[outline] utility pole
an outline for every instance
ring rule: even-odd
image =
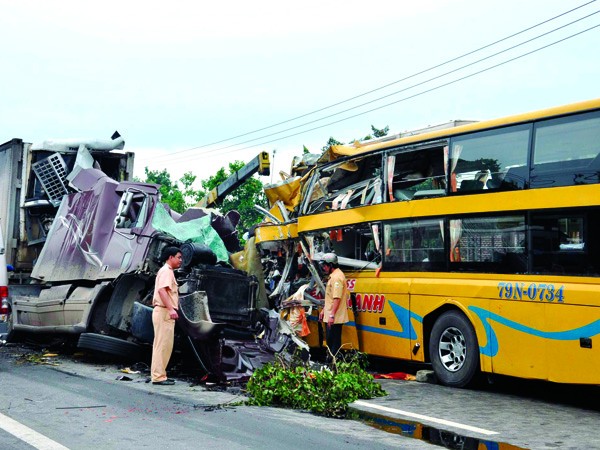
[[[272,164],[273,170],[271,170],[271,175],[270,184],[273,184],[273,174],[275,170],[274,171],[275,165],[275,157],[277,149],[273,149]]]

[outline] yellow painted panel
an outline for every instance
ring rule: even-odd
[[[361,223],[415,217],[427,217],[479,213],[483,214],[506,211],[524,211],[532,209],[547,209],[567,207],[580,207],[600,205],[600,184],[583,185],[538,189],[532,189],[503,192],[485,192],[467,196],[461,195],[379,204],[343,210],[331,211],[306,216],[298,217],[298,232],[301,233],[329,228],[333,228]]]
[[[348,281],[357,297],[358,314],[351,314],[344,339],[360,350],[373,355],[424,362],[429,337],[423,325],[438,314],[441,308],[454,308],[462,311],[474,327],[479,346],[481,367],[483,371],[519,377],[569,383],[600,384],[600,291],[597,279],[587,278],[580,283],[575,282],[575,277],[559,277],[442,273],[435,274],[399,273],[376,276],[375,272],[348,273]],[[546,291],[540,300],[540,286],[565,281],[560,302],[556,298],[550,301]],[[518,293],[514,286],[508,299],[505,284],[525,283]],[[312,345],[318,345],[315,332],[307,341]],[[415,344],[420,347],[412,354]]]
[[[271,225],[259,226],[255,229],[256,243],[275,241],[282,241],[296,238],[298,237],[297,230],[297,223],[289,223],[291,224],[279,225]]]

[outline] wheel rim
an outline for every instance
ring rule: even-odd
[[[458,372],[465,364],[467,353],[467,348],[464,334],[457,328],[453,327],[449,327],[441,334],[439,341],[439,350],[438,350],[440,361],[449,372]]]

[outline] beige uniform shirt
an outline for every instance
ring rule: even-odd
[[[343,272],[337,267],[330,275],[329,279],[326,286],[325,301],[323,321],[328,323],[329,317],[332,313],[333,301],[334,298],[340,298],[340,304],[338,309],[335,314],[334,321],[335,324],[347,323],[349,320],[347,311],[349,294],[347,287],[346,278]]]
[[[163,303],[158,293],[159,289],[164,287],[168,288],[167,292],[175,309],[178,309],[179,304],[178,297],[178,286],[175,278],[173,269],[166,263],[157,273],[155,282],[155,286],[153,298],[153,306],[167,307]]]

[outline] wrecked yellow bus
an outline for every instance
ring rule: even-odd
[[[565,383],[600,384],[600,185],[600,99],[520,115],[452,127],[370,143],[332,147],[300,176],[299,202],[280,208],[282,223],[292,223],[309,259],[320,252],[335,251],[346,275],[352,296],[347,305],[351,320],[344,328],[343,341],[347,346],[377,356],[430,363],[442,384],[461,387],[472,383],[482,372]],[[306,339],[312,347],[320,346],[316,310],[309,318],[311,332]]]

